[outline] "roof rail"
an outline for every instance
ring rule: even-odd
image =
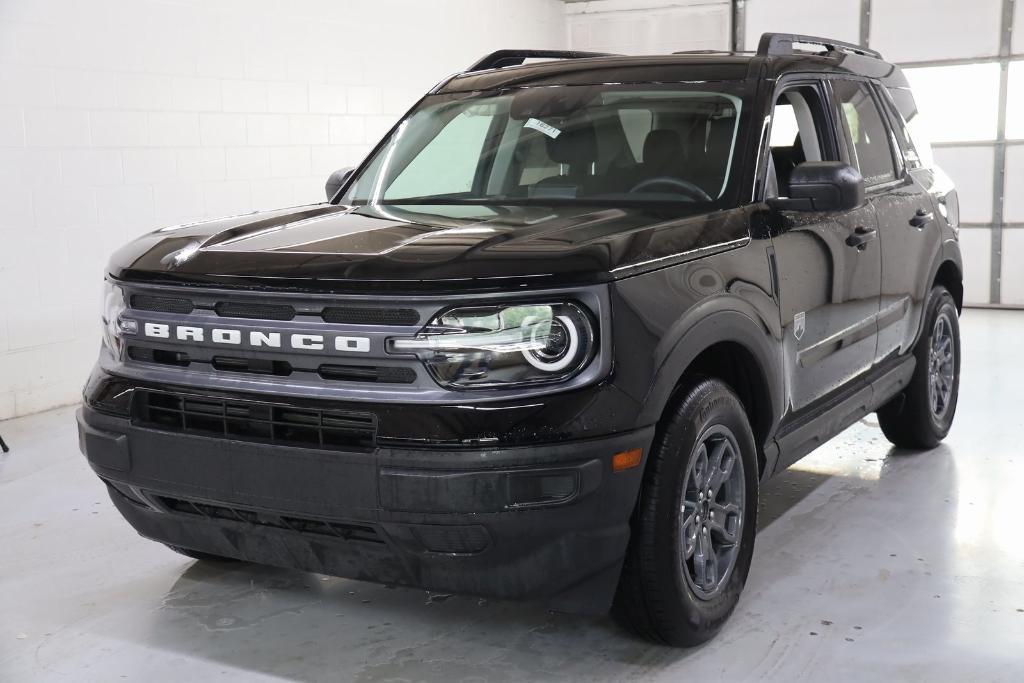
[[[727,50],[705,49],[694,49],[692,50],[685,50],[672,52],[673,55],[687,55],[691,54],[693,55],[730,54],[734,51]]]
[[[776,56],[793,54],[793,43],[803,43],[824,46],[827,51],[846,52],[881,59],[881,54],[877,51],[857,45],[827,38],[795,34],[771,33],[763,33],[758,44],[757,55],[762,56]]]
[[[577,51],[542,50],[525,50],[506,49],[496,51],[484,57],[468,68],[466,73],[521,65],[528,59],[536,58],[545,59],[575,59],[593,57],[620,56],[610,53],[583,52]]]

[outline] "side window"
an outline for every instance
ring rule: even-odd
[[[905,121],[899,112],[886,91],[879,88],[876,92],[881,101],[882,108],[899,148],[903,163],[908,168],[917,168],[921,166],[920,156],[917,151],[912,137]]]
[[[926,130],[927,126],[923,120],[911,91],[907,88],[890,87],[886,91],[895,110],[894,115],[902,124],[898,126],[901,135],[905,137],[907,144],[907,149],[912,150],[917,158],[918,165],[927,168],[931,168],[935,166],[933,153],[929,137]]]
[[[896,170],[889,134],[875,100],[867,84],[862,82],[836,79],[833,83],[833,90],[852,145],[851,152],[855,158],[851,160],[860,171],[867,186],[885,183],[896,179]]]
[[[769,142],[769,163],[765,189],[765,197],[788,196],[789,180],[794,168],[805,161],[815,161],[830,160],[834,157],[833,146],[823,125],[824,111],[818,89],[810,86],[801,86],[784,90],[777,98],[773,109]]]

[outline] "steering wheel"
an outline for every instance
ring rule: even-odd
[[[641,181],[630,190],[630,193],[635,193],[643,191],[650,187],[661,185],[671,186],[675,190],[685,195],[692,201],[704,201],[709,202],[713,201],[707,193],[698,186],[691,182],[679,178],[668,176],[659,176]]]

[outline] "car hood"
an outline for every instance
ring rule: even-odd
[[[169,227],[142,236],[114,254],[108,270],[113,277],[126,280],[284,289],[364,290],[402,290],[537,287],[605,281],[703,255],[709,250],[734,246],[748,235],[745,209],[688,215],[644,209],[585,207],[449,205],[439,206],[343,206],[316,204]]]

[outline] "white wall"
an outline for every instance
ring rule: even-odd
[[[731,41],[731,13],[729,0],[595,0],[587,2],[571,2],[566,5],[571,47],[578,50],[611,52],[629,54],[662,54],[684,50],[707,49],[728,49]]]
[[[745,0],[745,49],[755,50],[762,32],[796,33],[831,38],[858,44],[860,35],[860,0]]]
[[[359,0],[88,0],[0,0],[0,419],[76,401],[99,345],[99,290],[108,253],[129,239],[158,226],[201,218],[322,200],[324,180],[331,170],[355,163],[403,111],[436,82],[499,46],[565,48],[565,13],[561,0]]]

